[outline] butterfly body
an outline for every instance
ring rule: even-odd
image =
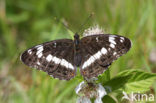
[[[56,40],[44,43],[33,47],[25,51],[21,56],[21,61],[25,64],[30,67],[36,68],[43,71],[48,73],[51,77],[57,78],[61,80],[69,80],[75,76],[76,75],[77,67],[81,68],[80,69],[80,72],[82,76],[89,79],[93,77],[97,77],[98,75],[103,73],[108,67],[111,63],[119,57],[124,54],[130,49],[131,45],[131,41],[127,38],[122,36],[109,34],[105,34],[101,33],[93,35],[86,36],[80,39],[79,35],[76,33],[74,36],[74,40],[68,39],[64,39]]]
[[[74,63],[77,67],[80,66],[82,57],[81,56],[81,48],[80,50],[81,46],[80,48],[81,44],[80,39],[78,34],[76,33],[74,36],[74,49],[75,47],[74,56]]]

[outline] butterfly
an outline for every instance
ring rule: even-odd
[[[31,48],[30,48],[22,53],[21,57],[21,61],[28,66],[32,68],[37,68],[35,69],[41,70],[48,73],[48,75],[53,76],[51,77],[57,78],[61,80],[69,80],[75,77],[76,76],[77,68],[78,67],[80,68],[80,72],[83,77],[89,79],[96,77],[101,74],[106,70],[107,70],[111,63],[119,57],[128,52],[131,47],[131,40],[123,36],[117,35],[108,34],[104,34],[98,27],[94,27],[85,31],[84,36],[85,37],[80,38],[80,36],[76,33],[74,36],[74,40],[70,39],[63,39],[55,40],[38,45]]]

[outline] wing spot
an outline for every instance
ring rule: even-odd
[[[106,54],[107,52],[106,48],[102,48],[101,51],[102,54]]]
[[[97,36],[96,38],[96,42],[100,41],[99,40]]]
[[[109,37],[109,42],[115,44],[117,43],[114,41],[116,39],[113,37]]]
[[[59,64],[61,60],[62,59],[60,59],[55,56],[54,56],[52,60],[54,62],[57,64]]]
[[[114,52],[113,55],[116,55],[117,53],[118,52]]]
[[[30,49],[29,48],[28,52],[31,56],[32,53],[32,50]]]
[[[69,68],[74,70],[74,68],[70,62],[69,64]]]
[[[115,48],[115,45],[111,43],[110,46],[111,48]]]
[[[124,40],[124,37],[120,37],[120,39]]]
[[[61,65],[66,67],[67,68],[68,68],[68,64],[70,64],[64,59],[61,60]]]
[[[41,53],[37,55],[39,59],[40,58],[41,58],[43,54]]]
[[[99,59],[101,56],[102,54],[99,50],[97,53],[93,55],[96,59]]]
[[[95,60],[93,56],[92,56],[86,61],[86,65],[83,65],[86,67],[93,63]]]
[[[73,71],[71,74],[72,78],[74,75]]]
[[[120,42],[123,43],[123,40],[121,39],[120,38]]]
[[[110,35],[110,36],[115,38],[116,37],[118,36],[116,35]]]
[[[37,58],[41,58],[43,54],[42,55],[43,47],[42,45],[38,45],[37,47],[36,45],[37,50],[36,55],[39,57]]]
[[[74,68],[71,63],[70,63],[64,59],[61,60],[61,65],[66,67],[67,68],[73,69],[74,71]]]
[[[120,41],[122,44],[125,39],[124,37],[120,37]]]
[[[46,59],[49,63],[52,59],[53,58],[51,54],[49,54],[46,58]]]
[[[56,48],[57,43],[55,41],[54,46]]]
[[[40,62],[38,61],[37,60],[37,64],[40,65]]]
[[[43,45],[39,45],[35,46],[35,48],[38,48],[42,46]]]

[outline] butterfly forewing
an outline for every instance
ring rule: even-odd
[[[73,41],[69,39],[62,39],[60,40],[56,40],[49,42],[44,43],[31,48],[27,50],[21,55],[21,59],[27,66],[39,69],[39,70],[43,70],[43,71],[48,73],[50,75],[55,78],[57,78],[61,80],[69,80],[75,76],[76,74],[76,69],[73,62],[74,60],[74,52]]]
[[[108,67],[111,63],[119,57],[124,54],[130,49],[131,45],[131,41],[129,39],[122,36],[117,35],[105,34],[99,34],[97,35],[87,36],[81,39],[81,44],[82,48],[81,48],[84,56],[83,56],[80,68],[81,74],[85,77],[89,78],[96,77],[100,74],[102,74]]]

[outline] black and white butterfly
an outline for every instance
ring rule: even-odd
[[[80,67],[80,72],[83,77],[89,79],[93,77],[96,77],[104,72],[112,62],[122,55],[126,53],[131,47],[131,41],[127,38],[122,36],[109,34],[104,34],[98,28],[90,29],[86,32],[84,37],[80,39],[79,35],[76,33],[74,36],[74,40],[69,39],[65,39],[55,40],[38,45],[31,48],[25,51],[21,56],[21,61],[28,66],[34,68],[38,68],[36,69],[41,70],[48,73],[48,75],[53,76],[51,77],[57,78],[61,80],[69,80],[75,76],[76,75],[77,67]]]

